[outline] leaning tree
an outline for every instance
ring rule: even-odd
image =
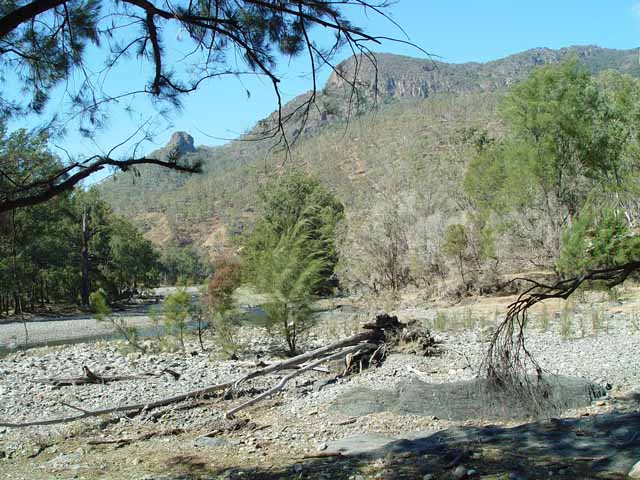
[[[383,17],[395,25],[387,13],[388,1],[344,0],[114,0],[16,0],[0,2],[0,76],[5,84],[0,95],[0,118],[3,124],[24,113],[40,116],[47,132],[57,134],[72,126],[88,137],[103,126],[115,107],[131,108],[131,102],[148,99],[160,114],[178,106],[183,98],[196,90],[209,87],[217,79],[225,76],[254,75],[263,76],[272,87],[277,104],[277,121],[264,134],[275,138],[286,148],[290,142],[283,125],[293,116],[304,121],[316,99],[316,80],[319,69],[327,65],[342,76],[333,63],[334,56],[343,46],[354,54],[357,62],[376,60],[368,48],[385,40],[409,42],[368,33],[351,22],[348,18],[358,11]],[[106,153],[78,160],[69,158],[61,168],[43,175],[33,175],[30,166],[15,167],[19,160],[0,158],[0,213],[46,201],[69,189],[94,173],[107,168],[127,170],[143,164],[153,164],[184,172],[198,172],[201,166],[174,155],[164,158],[153,158],[136,154],[142,139],[149,139],[148,124],[144,122],[125,142],[135,143],[130,158],[114,159],[115,147]],[[294,56],[307,57],[312,83],[312,93],[292,112],[284,113],[277,65]],[[125,64],[149,72],[147,77],[129,76],[123,89],[114,91],[106,87],[109,78]],[[177,31],[185,54],[177,63],[168,49]],[[320,28],[333,33],[330,40],[316,31]],[[355,89],[355,77],[343,79]],[[55,96],[55,115],[50,106]]]
[[[507,314],[493,335],[484,365],[487,374],[496,386],[519,391],[526,397],[543,399],[546,392],[542,367],[535,360],[526,346],[525,333],[529,311],[535,305],[550,299],[567,299],[581,287],[599,284],[611,288],[622,283],[640,270],[640,250],[638,188],[640,184],[638,153],[640,138],[637,127],[640,121],[640,80],[610,71],[594,77],[574,58],[558,66],[543,67],[532,74],[530,78],[515,86],[507,96],[503,106],[506,122],[512,131],[511,142],[530,148],[529,165],[517,172],[519,183],[537,183],[555,195],[553,213],[559,221],[556,228],[562,227],[561,246],[555,267],[561,277],[557,281],[545,283],[531,279],[520,279],[527,287],[508,308]],[[522,171],[531,167],[529,176]]]

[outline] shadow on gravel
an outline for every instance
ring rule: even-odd
[[[523,401],[520,397],[493,389],[486,379],[479,378],[467,381],[434,384],[416,379],[400,382],[392,389],[357,388],[347,392],[335,400],[333,408],[343,414],[353,416],[360,416],[372,413],[388,411],[397,414],[407,414],[425,416],[434,416],[441,419],[461,421],[471,418],[493,421],[500,420],[526,420],[556,416],[566,410],[590,405],[592,401],[607,394],[605,389],[587,380],[557,375],[548,375],[545,381],[545,398],[539,402]]]
[[[173,473],[166,477],[156,478],[187,479],[254,479],[269,480],[292,479],[350,479],[360,475],[365,479],[421,479],[427,474],[432,474],[434,479],[452,479],[454,470],[459,467],[476,471],[466,478],[507,479],[539,479],[559,476],[570,479],[623,479],[640,456],[640,413],[628,414],[607,414],[571,419],[551,419],[509,428],[490,426],[480,428],[472,427],[451,428],[425,437],[408,440],[396,440],[374,450],[356,455],[345,455],[301,460],[281,468],[265,467],[214,470],[203,465],[206,454],[198,457],[177,457],[167,461],[167,466]]]

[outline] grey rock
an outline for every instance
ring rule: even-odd
[[[640,461],[637,461],[630,470],[628,474],[628,477],[634,479],[640,479]]]
[[[356,455],[377,450],[393,442],[393,438],[387,436],[375,434],[364,434],[342,439],[329,443],[326,451],[340,453],[343,455]]]
[[[359,387],[341,395],[333,403],[333,408],[346,415],[359,416],[387,411],[398,414],[430,416],[452,420],[464,420],[479,416],[490,419],[520,419],[530,417],[533,413],[531,409],[540,407],[538,403],[527,404],[489,388],[486,380],[478,379],[467,381],[440,383],[430,383],[413,378],[399,382],[393,390],[372,389]],[[548,376],[547,381],[547,414],[556,414],[566,409],[588,406],[595,399],[605,394],[604,388],[582,379],[559,376]],[[508,410],[503,407],[510,404]]]
[[[466,477],[467,477],[468,473],[466,468],[464,466],[460,465],[461,466],[456,467],[452,474],[455,479],[460,480]]]
[[[210,448],[221,447],[231,445],[228,441],[223,438],[217,437],[208,437],[200,437],[193,443],[197,447],[206,447]]]

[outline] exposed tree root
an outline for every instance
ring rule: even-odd
[[[538,303],[550,299],[567,299],[582,285],[587,282],[603,282],[610,288],[622,283],[634,272],[640,269],[640,261],[634,261],[615,267],[590,270],[582,275],[561,281],[551,285],[524,278],[513,279],[527,282],[532,285],[518,296],[516,300],[508,306],[507,316],[501,323],[493,335],[482,367],[493,387],[511,392],[521,399],[530,403],[533,408],[544,408],[548,395],[548,386],[543,377],[543,369],[528,350],[525,343],[525,329],[528,319],[528,310]]]
[[[265,398],[274,394],[283,389],[286,384],[292,379],[307,371],[311,370],[328,361],[343,357],[354,352],[360,352],[366,350],[371,350],[376,348],[375,344],[366,343],[346,348],[338,352],[321,358],[283,377],[280,382],[270,389],[251,399],[233,408],[226,413],[226,418],[232,418],[236,413],[257,403]]]

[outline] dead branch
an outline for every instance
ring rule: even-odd
[[[252,367],[253,366],[262,368],[271,365],[270,363],[267,363],[262,360],[258,362],[252,363]],[[320,367],[316,368],[313,368],[312,371],[314,371],[324,373],[331,373],[328,369]],[[297,370],[296,369],[304,368],[305,365],[293,365],[286,368],[291,369]]]
[[[252,432],[263,430],[271,427],[271,424],[258,425],[248,419],[227,419],[229,420],[226,425],[224,423],[214,430],[201,435],[196,439],[211,438],[223,434],[236,432],[242,430],[246,430]]]
[[[530,287],[520,294],[515,301],[508,306],[507,316],[501,323],[493,335],[482,366],[491,384],[500,389],[508,389],[515,393],[519,391],[522,398],[527,398],[535,403],[543,402],[546,392],[546,384],[543,380],[543,370],[527,349],[525,341],[525,329],[528,319],[528,312],[534,305],[549,299],[567,299],[582,285],[588,282],[603,282],[607,287],[611,288],[622,283],[634,272],[640,269],[640,259],[618,266],[589,270],[582,275],[560,281],[551,285],[545,284],[531,279],[521,278],[513,279],[531,283]],[[530,376],[534,371],[536,375],[535,380]]]
[[[164,371],[160,373],[145,373],[141,375],[107,376],[98,375],[90,370],[87,366],[82,366],[84,375],[80,377],[56,378],[38,378],[33,380],[34,383],[48,384],[56,387],[73,386],[89,384],[107,384],[111,382],[131,380],[143,380],[152,377],[160,377]]]
[[[360,333],[309,352],[296,356],[284,361],[275,363],[268,366],[249,373],[239,378],[234,384],[234,388],[238,388],[240,384],[248,380],[295,366],[320,357],[335,350],[361,343],[380,343],[384,338],[384,332],[381,330],[372,330]]]
[[[98,416],[127,412],[131,413],[145,411],[181,402],[190,399],[202,397],[213,393],[238,388],[243,382],[286,369],[295,368],[294,372],[283,378],[278,385],[246,403],[229,411],[226,415],[230,415],[259,401],[263,398],[282,389],[290,379],[312,369],[317,368],[320,364],[351,353],[359,360],[362,370],[363,360],[363,355],[368,354],[373,350],[377,352],[387,352],[386,348],[378,349],[388,340],[392,346],[398,337],[398,328],[401,332],[408,325],[398,321],[397,317],[381,314],[376,317],[375,323],[364,325],[365,331],[323,347],[314,350],[252,371],[231,380],[174,396],[161,399],[155,401],[94,410],[87,410],[77,406],[64,404],[68,407],[79,411],[80,415],[18,423],[8,422],[0,422],[0,427],[15,428],[61,424]],[[97,378],[104,378],[92,374]]]
[[[87,441],[87,445],[103,445],[114,444],[116,449],[135,442],[144,441],[157,436],[172,436],[184,433],[184,429],[177,428],[164,431],[156,431],[150,432],[134,437],[115,439],[96,439]]]
[[[343,456],[345,455],[340,452],[319,452],[314,454],[310,454],[300,457],[294,457],[295,459],[302,460],[311,459],[322,458],[341,457],[345,457]]]
[[[352,347],[346,348],[338,352],[315,361],[302,368],[299,369],[282,378],[280,382],[270,389],[253,398],[230,410],[225,414],[226,418],[232,418],[236,413],[257,403],[263,399],[274,394],[283,389],[286,384],[292,379],[299,375],[316,367],[328,361],[343,357],[351,353],[367,350],[376,349],[378,345],[367,343],[363,344],[359,344]]]
[[[201,397],[215,392],[225,390],[233,386],[233,381],[229,382],[225,382],[195,390],[182,394],[165,398],[152,402],[127,405],[96,410],[83,410],[81,415],[42,420],[19,423],[0,422],[0,427],[11,428],[21,428],[31,426],[39,426],[52,425],[71,422],[88,418],[106,415],[116,413],[131,412],[148,410],[184,401],[193,398]]]

